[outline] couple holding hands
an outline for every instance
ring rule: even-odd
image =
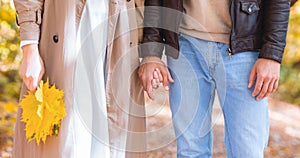
[[[58,137],[49,137],[45,143],[38,145],[34,142],[27,142],[24,129],[24,123],[20,121],[23,110],[19,109],[15,130],[13,154],[14,158],[59,158],[88,157],[95,158],[102,157],[125,158],[146,157],[147,145],[146,117],[144,103],[144,89],[150,98],[155,99],[153,90],[161,84],[168,90],[173,123],[177,144],[177,157],[201,158],[212,157],[212,109],[216,90],[222,109],[225,122],[225,141],[227,158],[262,158],[268,142],[269,132],[269,125],[267,97],[277,89],[280,71],[280,65],[285,46],[290,4],[289,0],[149,0],[142,1],[133,0],[14,0],[17,13],[17,22],[20,27],[20,35],[23,60],[20,69],[20,73],[24,81],[21,98],[27,90],[35,91],[40,80],[47,79],[65,92],[64,98],[67,115],[62,121]],[[166,57],[167,65],[161,59],[164,53]]]

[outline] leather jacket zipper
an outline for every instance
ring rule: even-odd
[[[233,54],[232,53],[232,47],[231,43],[232,37],[232,27],[231,25],[231,30],[230,34],[229,45],[227,49],[227,52],[228,54],[230,60]],[[232,4],[232,0],[230,0],[230,5],[229,9],[231,20],[232,26],[233,24],[233,19],[231,13]]]
[[[227,48],[227,52],[228,54],[230,60],[232,56],[232,51],[230,47],[230,45],[228,49]]]

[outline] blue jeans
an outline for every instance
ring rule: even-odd
[[[258,101],[250,95],[254,89],[247,89],[249,76],[252,68],[258,57],[258,52],[242,52],[229,57],[227,51],[228,45],[222,43],[205,41],[185,35],[180,35],[180,54],[179,59],[174,59],[169,56],[167,60],[170,72],[175,82],[169,84],[170,88],[170,101],[173,123],[177,140],[177,154],[178,158],[207,158],[212,157],[212,108],[215,96],[215,90],[217,91],[225,122],[225,141],[227,156],[229,158],[263,158],[264,150],[267,145],[269,133],[269,123],[267,99]]]

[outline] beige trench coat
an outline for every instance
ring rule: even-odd
[[[71,128],[72,114],[73,92],[72,94],[73,74],[74,68],[76,64],[76,58],[74,45],[77,31],[86,0],[14,0],[15,5],[18,15],[17,19],[20,26],[20,36],[21,40],[39,40],[39,51],[45,65],[45,72],[44,79],[49,78],[50,82],[59,88],[64,90],[65,94],[66,109],[68,114],[62,122],[61,131],[58,137],[52,137],[48,138],[46,143],[36,147],[35,142],[27,143],[24,131],[24,125],[20,120],[21,109],[19,109],[15,132],[15,138],[13,154],[15,158],[56,158],[75,157],[72,146],[67,148],[64,143],[69,142],[75,135],[70,131],[63,131]],[[106,96],[109,131],[109,142],[111,147],[111,157],[114,157],[114,147],[118,148],[121,141],[118,136],[126,134],[126,157],[130,158],[141,157],[145,157],[146,144],[145,135],[145,114],[143,90],[137,76],[136,70],[139,64],[137,48],[138,40],[138,32],[136,28],[138,24],[136,17],[141,17],[141,13],[133,11],[127,13],[126,11],[134,8],[140,5],[144,2],[132,0],[110,0],[109,5],[109,17],[108,30],[108,42],[106,64]],[[133,29],[129,32],[122,32],[121,28],[123,23],[122,19],[120,16],[123,11],[128,17]],[[22,95],[27,92],[23,85],[22,91]]]

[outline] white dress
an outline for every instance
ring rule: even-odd
[[[145,148],[144,137],[144,118],[124,113],[116,115],[116,124],[108,124],[108,119],[105,90],[105,77],[104,69],[107,44],[107,40],[114,37],[115,32],[108,38],[107,33],[109,27],[113,31],[118,30],[118,34],[123,32],[128,33],[129,27],[129,22],[127,10],[127,2],[113,7],[121,12],[115,11],[117,14],[108,27],[108,15],[110,0],[86,0],[79,24],[77,27],[78,14],[75,5],[75,0],[59,1],[53,1],[49,0],[44,3],[44,12],[43,17],[50,20],[44,22],[41,28],[40,49],[40,53],[46,67],[45,77],[49,77],[50,83],[56,84],[59,88],[64,90],[65,94],[64,98],[66,105],[67,116],[62,120],[58,137],[48,137],[45,144],[41,143],[38,147],[35,141],[27,142],[24,129],[25,125],[21,120],[22,109],[18,109],[14,140],[13,158],[18,158],[124,158],[126,153],[130,157],[145,157],[143,152]],[[136,110],[133,105],[129,100],[130,93],[126,93],[126,89],[119,83],[128,83],[126,82],[115,83],[114,87],[120,87],[121,91],[116,95],[121,95],[122,103],[122,107],[131,112]],[[49,43],[49,38],[48,34],[54,30],[60,37],[61,43]],[[120,69],[116,72],[125,76],[129,74],[131,67],[124,69]],[[144,116],[144,109],[140,108],[138,116]],[[124,122],[126,130],[117,126]],[[125,52],[118,51],[112,56],[117,56]],[[127,59],[130,64],[134,64],[131,57]],[[26,88],[22,87],[22,94],[26,94]],[[59,17],[59,11],[63,14],[61,18]],[[130,49],[125,45],[124,50]],[[55,8],[58,12],[52,12]],[[121,43],[117,39],[115,43]],[[142,95],[142,89],[135,87],[140,90]],[[59,28],[64,26],[69,28]],[[135,151],[130,153],[125,151]],[[138,54],[130,54],[134,56]],[[110,117],[109,121],[112,122]]]
[[[71,65],[69,71],[64,76],[60,76],[60,80],[64,80],[71,88],[65,88],[65,98],[67,112],[67,116],[62,122],[60,132],[58,137],[48,137],[45,144],[41,143],[38,147],[35,141],[28,143],[25,137],[24,123],[20,121],[21,110],[18,111],[18,116],[15,131],[15,136],[13,156],[15,158],[103,158],[110,158],[109,138],[108,129],[104,80],[105,82],[104,70],[107,41],[108,8],[109,8],[108,0],[87,0],[78,29],[76,43],[73,44],[76,49],[76,53],[64,53],[65,65]],[[53,60],[51,68],[55,69],[58,63],[62,66],[57,60]],[[22,44],[36,43],[39,41],[22,41]],[[22,87],[22,94],[25,94],[26,88]],[[75,72],[71,70],[75,65]],[[71,77],[74,80],[70,81]]]
[[[76,66],[74,76],[74,106],[75,122],[77,122],[75,126],[75,140],[77,148],[75,151],[78,158],[88,157],[93,158],[110,158],[109,138],[107,118],[107,114],[105,92],[105,81],[104,70],[107,40],[108,0],[87,0],[78,29],[77,41],[76,46],[78,53]]]

